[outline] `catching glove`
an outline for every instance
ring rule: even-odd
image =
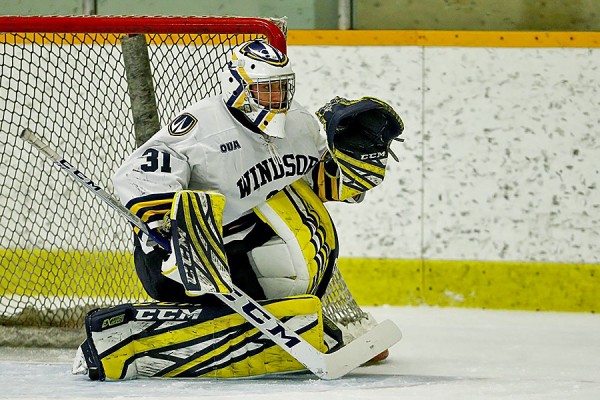
[[[391,142],[395,139],[403,142],[403,139],[397,139],[402,133],[404,129],[403,122],[396,112],[387,103],[372,97],[364,97],[358,100],[350,100],[340,97],[335,97],[315,113],[323,125],[327,135],[328,148],[333,155],[337,150],[353,153],[360,153],[362,159],[373,158],[381,158],[378,152],[386,151],[385,158],[390,150]]]
[[[364,97],[358,100],[350,100],[340,97],[335,97],[315,113],[326,131],[328,149],[340,172],[339,199],[344,200],[359,195],[381,183],[384,177],[388,154],[398,161],[396,155],[391,151],[390,147],[393,140],[404,141],[398,138],[404,130],[404,125],[400,117],[387,103],[372,97]]]

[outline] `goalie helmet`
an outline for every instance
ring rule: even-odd
[[[291,63],[286,55],[263,40],[257,39],[242,44],[234,48],[230,60],[223,72],[221,78],[222,95],[227,106],[241,110],[246,116],[252,125],[256,126],[260,131],[267,135],[280,138],[285,136],[284,128],[286,115],[291,103],[295,89],[295,75],[291,67]]]

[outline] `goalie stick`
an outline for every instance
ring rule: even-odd
[[[319,378],[327,380],[340,378],[398,342],[402,336],[398,327],[390,320],[385,320],[364,334],[335,352],[328,354],[319,351],[294,331],[288,328],[259,304],[234,285],[232,285],[233,290],[229,294],[215,293],[217,297],[243,317],[267,337],[286,351]],[[87,189],[162,246],[161,242],[165,243],[165,238],[160,238],[149,229],[144,222],[124,207],[113,197],[55,151],[30,129],[26,128],[22,132],[20,137],[29,143],[50,159],[78,183]],[[187,282],[182,275],[183,285],[188,289]]]
[[[103,189],[86,176],[74,166],[63,158],[37,135],[33,133],[30,129],[25,128],[20,135],[21,139],[27,141],[39,151],[53,161],[60,169],[64,171],[82,186],[88,190],[130,222],[140,229],[144,233],[166,250],[170,252],[170,245],[169,240],[159,235],[155,235],[150,231],[145,223],[141,219],[126,208]]]

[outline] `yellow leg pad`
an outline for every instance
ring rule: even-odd
[[[286,352],[276,345],[240,316],[225,306],[207,306],[167,303],[145,303],[141,304],[128,304],[93,312],[89,315],[86,325],[106,378],[111,379],[129,379],[141,377],[210,378],[238,378],[301,370],[303,366]],[[327,350],[324,339],[321,303],[318,298],[307,294],[283,299],[261,302],[266,309],[322,352]]]

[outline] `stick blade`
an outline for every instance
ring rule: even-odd
[[[318,377],[329,380],[340,378],[370,360],[377,355],[391,347],[401,340],[402,334],[397,325],[390,320],[385,320],[364,334],[334,353],[325,355],[326,359],[326,366],[325,371]]]

